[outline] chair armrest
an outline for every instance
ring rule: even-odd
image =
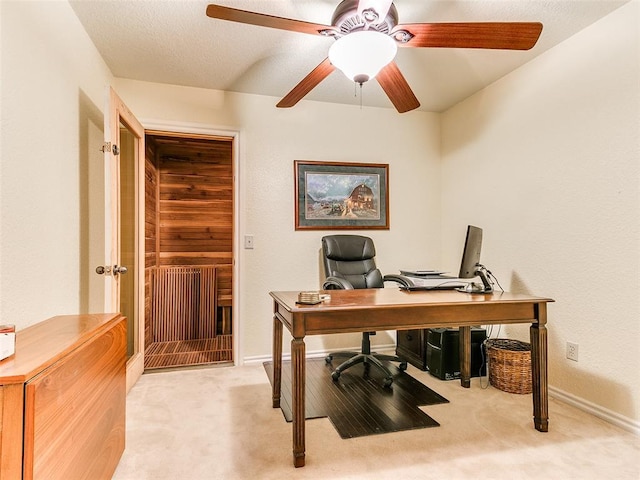
[[[401,275],[392,274],[388,274],[383,277],[383,281],[392,281],[397,283],[401,285],[402,286],[408,287],[415,286],[413,281],[408,277]]]
[[[326,278],[323,284],[323,290],[330,290],[343,289],[347,290],[354,289],[353,285],[349,281],[345,279],[333,276],[331,276]]]

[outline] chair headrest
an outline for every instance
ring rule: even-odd
[[[325,256],[329,259],[339,261],[359,261],[371,259],[375,257],[375,248],[372,239],[368,237],[356,235],[331,235],[322,238],[323,251]]]

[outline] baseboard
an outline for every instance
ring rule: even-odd
[[[352,351],[356,352],[360,351],[361,345],[338,348],[333,349],[309,351],[306,352],[306,358],[321,358],[332,353],[346,351]],[[260,355],[262,356],[245,357],[243,360],[243,364],[254,364],[258,363],[261,364],[267,361],[272,361],[272,355]],[[395,343],[391,343],[387,345],[378,345],[372,346],[372,351],[375,353],[383,353],[390,354],[390,352],[395,352]],[[283,360],[290,360],[291,356],[290,353],[283,353]]]
[[[584,399],[563,391],[555,387],[549,386],[549,395],[554,398],[564,403],[566,403],[595,416],[607,422],[617,426],[636,435],[640,436],[640,422],[634,420],[600,406],[592,403]]]

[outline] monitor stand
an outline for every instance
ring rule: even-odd
[[[482,293],[489,293],[493,292],[493,287],[489,280],[489,278],[487,274],[486,268],[482,267],[479,267],[475,272],[476,275],[479,276],[483,284],[483,288]]]
[[[476,276],[481,277],[482,285],[472,282],[464,287],[456,289],[457,290],[464,293],[474,293],[478,294],[483,293],[489,293],[493,292],[493,287],[489,280],[486,268],[482,267],[478,267],[474,272]]]

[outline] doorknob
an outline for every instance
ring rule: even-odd
[[[110,266],[106,266],[98,265],[95,270],[97,274],[102,275],[104,274],[109,275],[111,274],[111,268]]]
[[[97,266],[95,270],[97,274],[102,275],[109,275],[113,274],[115,276],[119,274],[126,274],[128,271],[127,267],[123,266],[114,265],[113,267],[99,265],[101,266]]]
[[[120,274],[126,274],[128,271],[127,267],[123,266],[114,265],[113,270],[113,274],[114,276]]]

